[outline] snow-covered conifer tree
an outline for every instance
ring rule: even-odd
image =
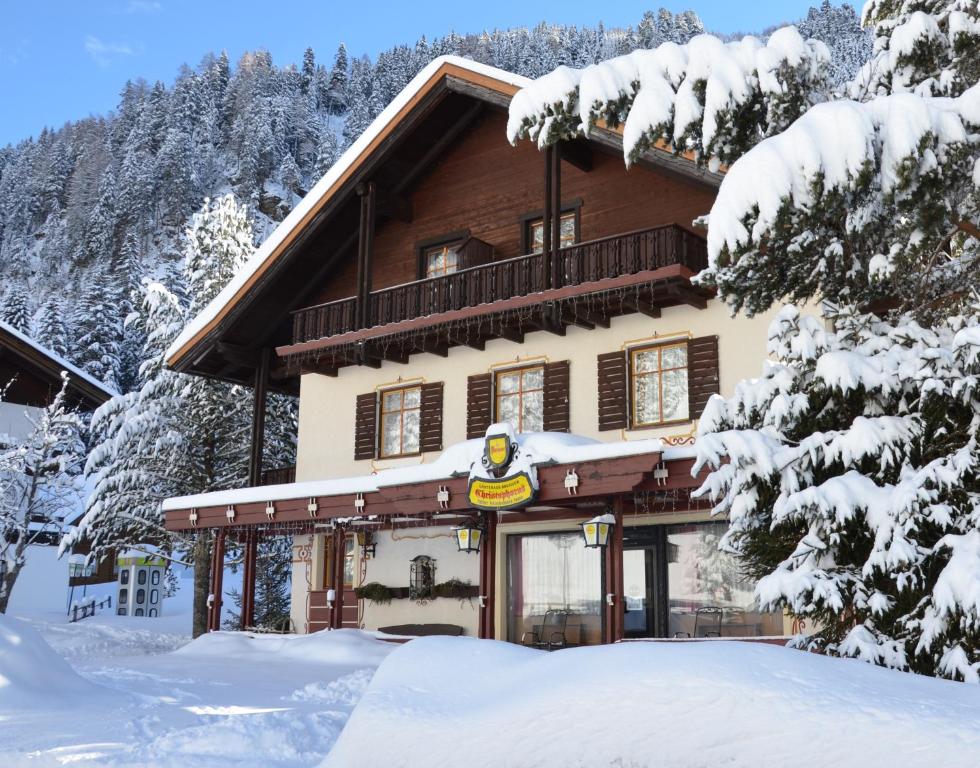
[[[9,286],[0,303],[0,320],[21,333],[31,335],[31,315],[26,288],[23,284],[14,282]]]

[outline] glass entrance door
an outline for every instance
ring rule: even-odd
[[[653,562],[655,553],[652,548],[626,549],[623,554],[625,609],[624,632],[626,637],[654,637],[656,629]]]

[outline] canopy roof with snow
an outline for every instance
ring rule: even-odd
[[[43,408],[61,388],[61,373],[66,371],[69,381],[69,392],[73,400],[84,409],[93,410],[117,394],[114,390],[78,368],[6,323],[0,322],[0,387],[12,382],[4,397],[4,401]]]
[[[435,163],[484,108],[507,110],[514,94],[532,83],[522,76],[458,57],[444,56],[429,63],[383,111],[267,239],[217,297],[180,333],[167,352],[167,363],[175,369],[250,384],[260,348],[286,344],[290,337],[290,311],[307,305],[315,288],[353,259],[352,244],[356,244],[359,203],[357,186],[370,179],[378,186],[378,217],[392,215],[398,193]],[[646,153],[642,159],[661,168],[716,187],[721,178],[698,167],[690,160],[659,149]],[[620,131],[596,129],[588,140],[621,152],[622,136]],[[289,389],[291,384],[273,371],[273,386]]]

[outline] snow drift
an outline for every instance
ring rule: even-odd
[[[80,677],[61,656],[56,653],[34,628],[14,618],[0,614],[0,721],[4,711],[21,711],[28,708],[76,707],[81,704],[90,705],[95,699],[120,696]]]
[[[738,642],[639,642],[545,653],[505,643],[458,638],[422,638],[397,649],[382,665],[323,766],[404,766],[433,765],[570,767],[637,766],[805,766],[973,767],[980,752],[980,698],[973,687],[873,667],[854,661],[828,658],[775,646]]]
[[[396,645],[378,639],[371,633],[358,630],[347,629],[320,632],[304,635],[270,635],[239,632],[214,632],[203,635],[174,652],[183,655],[230,657],[246,658],[250,656],[300,661],[304,662],[365,667],[378,665],[395,649]]]

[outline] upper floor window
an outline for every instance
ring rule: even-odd
[[[560,225],[560,240],[559,247],[563,248],[575,243],[577,239],[577,215],[575,210],[561,214]],[[529,249],[531,253],[539,253],[543,252],[544,232],[543,218],[532,219],[528,224],[529,229],[528,234]]]
[[[632,427],[655,426],[689,419],[688,376],[688,346],[686,342],[667,344],[635,349],[631,351],[630,370],[632,397]]]
[[[544,430],[544,367],[539,365],[520,369],[497,371],[495,384],[496,402],[496,421],[509,422],[517,432],[539,432]]]
[[[420,385],[381,392],[381,417],[380,456],[387,457],[414,454],[420,452],[421,390]]]
[[[459,249],[461,244],[456,242],[425,248],[423,255],[426,278],[435,277],[456,272],[459,268]]]

